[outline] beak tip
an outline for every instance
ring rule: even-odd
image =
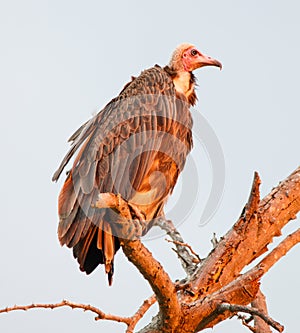
[[[217,62],[217,66],[219,67],[220,71],[223,69],[222,63],[218,61]]]

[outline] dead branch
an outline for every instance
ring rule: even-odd
[[[182,242],[174,240],[171,240],[165,239],[167,242],[172,243],[176,245],[179,245],[183,247],[187,247],[190,251],[192,255],[194,255],[195,259],[194,257],[193,261],[196,265],[197,264],[201,262],[201,258],[199,256],[193,249],[189,244]]]
[[[203,298],[199,298],[193,305],[190,315],[192,315],[196,324],[196,332],[200,331],[206,328],[212,328],[218,323],[232,316],[232,312],[228,311],[220,313],[218,309],[219,305],[223,303],[246,305],[250,303],[255,298],[260,286],[260,279],[264,273],[263,270],[257,269],[239,276],[239,277],[227,285],[211,294]]]
[[[245,274],[241,275],[230,283],[227,286],[204,298],[205,302],[200,301],[196,303],[195,311],[200,313],[199,319],[200,323],[198,326],[198,330],[215,326],[219,322],[225,320],[231,316],[230,312],[224,312],[221,316],[216,309],[218,307],[220,300],[225,303],[246,305],[254,301],[259,291],[259,281],[264,274],[283,256],[295,245],[300,241],[300,233],[298,229],[297,231],[290,235],[283,241],[259,263]]]
[[[260,179],[256,172],[249,200],[242,215],[233,227],[223,238],[216,247],[210,254],[201,264],[192,277],[193,290],[203,296],[211,293],[232,281],[238,276],[243,268],[266,251],[267,251],[267,245],[272,242],[273,237],[280,235],[280,231],[292,218],[293,220],[300,209],[300,168],[299,168],[260,202],[259,196],[259,189]]]
[[[216,236],[216,233],[213,233],[213,238],[212,236],[211,242],[213,246],[213,248],[215,248],[219,242]]]
[[[281,234],[281,230],[290,220],[295,218],[300,209],[300,167],[270,192],[264,199],[260,200],[259,188],[260,182],[259,176],[255,172],[251,193],[248,201],[240,217],[229,232],[217,243],[209,255],[197,265],[193,251],[183,240],[171,221],[160,219],[157,223],[162,229],[166,230],[175,245],[183,267],[188,276],[184,285],[180,285],[173,283],[168,274],[138,238],[134,240],[123,240],[121,245],[126,256],[138,269],[149,283],[155,294],[149,300],[145,301],[138,311],[131,317],[120,317],[104,313],[93,306],[64,301],[54,304],[34,304],[27,306],[16,306],[0,310],[0,313],[41,307],[52,308],[67,306],[93,312],[97,315],[97,319],[113,320],[125,323],[127,327],[127,333],[132,333],[136,324],[157,298],[159,305],[159,312],[148,325],[139,332],[144,333],[173,332],[189,333],[196,332],[209,328],[239,312],[248,313],[254,318],[254,327],[249,325],[249,320],[240,316],[247,327],[255,332],[270,333],[270,326],[282,333],[284,327],[268,316],[265,300],[260,291],[260,280],[263,275],[294,246],[300,242],[300,228],[288,236],[262,259],[258,264],[241,275],[248,264],[268,251],[267,246],[272,242],[273,238]],[[104,193],[100,198],[98,203],[99,207],[110,207],[119,212],[121,218],[118,224],[128,223],[132,220],[143,222],[143,214],[134,207],[118,196],[110,193]]]
[[[284,256],[286,255],[289,250],[300,242],[300,229],[296,230],[296,231],[289,235],[274,249],[259,263],[259,267],[264,270],[265,273],[279,260]]]
[[[139,321],[147,311],[156,301],[155,295],[152,295],[149,299],[145,300],[141,306],[133,316],[129,317],[124,317],[111,314],[107,314],[95,307],[88,304],[83,304],[72,302],[67,300],[63,300],[57,303],[35,303],[28,305],[15,305],[11,307],[7,307],[3,309],[0,309],[0,313],[6,313],[21,310],[26,311],[32,309],[39,309],[43,308],[50,309],[54,309],[62,307],[69,307],[73,309],[81,309],[84,311],[89,311],[97,315],[94,320],[106,320],[118,322],[126,324],[128,326],[126,332],[127,333],[132,333],[135,327]]]
[[[148,281],[156,296],[160,308],[161,320],[164,326],[161,332],[168,332],[173,327],[177,325],[180,317],[181,308],[179,302],[176,291],[176,286],[171,280],[169,276],[158,261],[154,259],[151,252],[138,240],[133,241],[124,241],[122,248],[129,261],[133,263],[144,277]]]
[[[242,321],[242,325],[248,328],[251,332],[256,333],[261,333],[258,331],[253,327],[249,324],[248,323],[253,320],[253,316],[251,316],[248,318],[245,316],[240,314],[236,314],[236,317]]]
[[[189,253],[189,252],[185,246],[181,244],[186,244],[178,230],[175,227],[172,221],[171,220],[167,220],[163,218],[161,218],[156,220],[155,225],[159,226],[162,230],[166,231],[168,236],[171,238],[176,246],[176,252],[180,260],[181,264],[187,275],[189,277],[194,273],[197,268],[197,264],[195,261],[195,257]],[[198,255],[195,256],[199,257]]]
[[[216,246],[209,255],[202,263],[200,267],[196,270],[191,279],[191,282],[193,286],[193,291],[203,297],[205,294],[209,294],[219,289],[233,280],[239,274],[242,269],[248,263],[247,256],[245,264],[245,256],[247,251],[251,252],[254,243],[252,232],[254,235],[255,229],[254,225],[258,220],[249,221],[249,217],[251,217],[258,207],[259,197],[259,190],[260,180],[258,174],[255,172],[251,193],[247,204],[246,205],[240,218],[231,230],[218,242]],[[243,247],[244,242],[248,243]],[[243,226],[240,225],[244,222]],[[245,235],[246,230],[247,234]]]
[[[233,313],[242,312],[250,314],[254,316],[258,316],[259,317],[270,326],[277,330],[279,332],[283,332],[284,328],[282,325],[263,313],[257,309],[250,307],[232,304],[224,303],[223,303],[218,306],[218,311],[221,313],[228,311]],[[256,332],[260,332],[262,331],[258,331]]]
[[[138,322],[144,315],[147,311],[156,301],[156,296],[154,295],[152,295],[149,299],[145,300],[141,306],[137,311],[131,318],[131,321],[127,328],[126,333],[133,333],[133,331],[135,327]]]
[[[62,307],[69,307],[73,309],[81,309],[84,311],[89,311],[97,315],[94,320],[107,320],[125,323],[125,324],[129,325],[132,317],[123,317],[105,313],[99,309],[95,307],[88,304],[83,304],[72,302],[67,300],[63,300],[60,302],[51,304],[51,303],[46,304],[40,303],[35,303],[28,305],[15,305],[11,307],[7,307],[3,309],[0,309],[0,313],[7,313],[13,311],[21,310],[26,311],[32,309],[44,308],[49,309],[54,309]]]
[[[266,299],[263,293],[259,290],[254,300],[251,304],[251,306],[259,311],[263,314],[267,315],[268,313],[267,308]],[[272,333],[270,328],[267,322],[258,316],[254,315],[253,317],[254,321],[254,329],[256,332],[263,333]]]

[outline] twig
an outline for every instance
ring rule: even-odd
[[[95,320],[109,320],[118,322],[122,322],[128,325],[130,325],[131,318],[118,316],[110,314],[107,314],[95,307],[88,304],[84,304],[72,302],[67,300],[63,300],[60,302],[51,304],[39,303],[35,303],[28,305],[23,306],[17,305],[15,305],[11,307],[7,307],[3,309],[0,309],[0,313],[10,312],[12,311],[21,310],[26,311],[31,309],[44,308],[48,308],[53,309],[63,307],[69,307],[73,309],[81,309],[84,311],[90,311],[95,314],[96,314]]]
[[[245,317],[245,316],[237,314],[237,318],[241,320],[243,325],[248,328],[251,332],[256,333],[261,333],[255,329],[255,328],[248,324],[249,322],[253,320],[253,318],[251,315],[250,319]]]
[[[181,264],[187,275],[189,277],[194,273],[198,266],[194,261],[195,258],[189,252],[186,247],[187,246],[183,246],[180,244],[186,244],[178,230],[175,227],[171,220],[167,220],[163,218],[161,218],[156,220],[155,225],[159,226],[162,230],[166,231],[167,233],[171,238],[176,246],[177,253],[179,258],[181,262]],[[177,244],[174,242],[178,242]]]
[[[137,311],[131,318],[131,321],[127,328],[126,333],[133,333],[133,331],[135,327],[138,322],[152,305],[156,302],[156,296],[154,295],[152,295],[149,299],[145,300],[141,306]]]
[[[218,246],[219,241],[217,239],[215,231],[213,234],[213,239],[212,237],[211,242],[213,246],[213,248],[216,248],[217,244]]]
[[[152,305],[156,302],[156,298],[154,294],[148,299],[143,302],[143,303],[133,316],[129,317],[123,317],[115,315],[105,313],[99,309],[95,307],[88,304],[83,304],[72,302],[67,300],[63,300],[57,303],[35,303],[28,305],[15,305],[11,307],[0,309],[0,313],[6,313],[19,310],[28,311],[26,310],[43,308],[50,309],[54,309],[62,307],[69,307],[73,309],[81,309],[84,311],[90,311],[97,315],[94,320],[107,320],[114,321],[126,324],[128,327],[125,333],[132,333],[135,327],[138,322]]]
[[[191,245],[190,245],[186,243],[174,240],[171,240],[165,239],[167,242],[172,243],[176,245],[179,245],[183,247],[187,247],[190,251],[195,257],[196,258],[193,258],[194,263],[198,264],[199,263],[201,262],[201,259],[197,253],[192,249]]]
[[[277,322],[265,314],[264,314],[258,310],[250,307],[238,305],[235,305],[227,303],[221,303],[218,307],[218,311],[222,312],[229,311],[234,313],[241,312],[247,313],[253,315],[253,316],[257,316],[264,320],[267,324],[271,326],[279,332],[283,332],[284,328],[281,324]]]

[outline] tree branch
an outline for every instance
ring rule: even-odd
[[[7,307],[3,309],[0,309],[0,313],[10,312],[12,311],[21,310],[26,311],[31,309],[46,308],[50,309],[54,309],[62,307],[69,307],[73,309],[81,309],[84,311],[90,311],[98,316],[94,320],[107,320],[125,323],[125,324],[129,325],[132,317],[123,317],[105,313],[99,309],[95,307],[88,304],[83,304],[72,302],[67,300],[63,300],[60,302],[51,304],[51,303],[45,304],[47,303],[35,303],[28,305],[15,305],[11,307]]]
[[[258,269],[250,271],[242,275],[227,285],[213,293],[203,298],[199,298],[194,304],[192,312],[195,323],[198,323],[196,332],[197,332],[206,328],[212,328],[218,323],[232,316],[231,312],[227,311],[220,313],[218,309],[219,305],[223,303],[246,305],[250,303],[255,298],[260,286],[260,279],[264,273],[263,270]]]
[[[112,193],[101,193],[95,205],[98,208],[112,208],[117,210],[122,218],[118,221],[115,222],[118,228],[121,231],[120,236],[125,235],[121,240],[121,244],[124,254],[127,256],[128,260],[134,264],[143,276],[149,283],[155,294],[160,308],[161,321],[163,324],[162,332],[176,325],[181,311],[179,301],[177,296],[176,287],[160,263],[153,257],[151,252],[144,246],[138,238],[142,232],[144,220],[143,214],[133,205],[125,201],[120,195],[116,195]],[[133,218],[134,216],[140,224],[139,228],[136,223],[133,225],[137,228],[132,228],[132,224],[136,222]]]
[[[267,315],[268,313],[267,308],[266,299],[264,295],[261,291],[260,288],[254,300],[251,304],[251,306],[259,311],[263,314]],[[254,315],[254,328],[256,332],[261,333],[272,333],[268,323],[264,320],[258,316]]]
[[[147,311],[156,301],[156,297],[157,296],[153,295],[151,297],[144,301],[140,308],[138,310],[131,318],[130,324],[128,326],[126,333],[133,333],[133,331],[135,327],[138,322],[144,315]]]
[[[191,250],[192,256],[187,249],[187,246],[178,230],[175,227],[171,220],[167,220],[162,218],[156,220],[155,225],[159,226],[162,230],[166,231],[167,235],[169,235],[176,247],[176,252],[180,260],[181,264],[187,275],[189,277],[194,273],[198,266],[197,266],[199,262],[196,262],[201,258]]]
[[[156,298],[153,294],[149,299],[145,300],[141,306],[133,316],[129,317],[123,317],[111,314],[107,314],[95,307],[88,304],[82,304],[73,302],[66,300],[62,300],[61,302],[50,304],[52,303],[35,303],[28,305],[15,305],[11,307],[7,307],[3,309],[0,309],[0,313],[6,313],[21,310],[26,311],[32,309],[46,308],[47,309],[54,309],[62,307],[69,307],[73,309],[80,309],[84,311],[89,311],[97,315],[94,320],[106,320],[118,322],[126,324],[128,326],[126,332],[127,333],[132,333],[135,327],[138,322],[152,305],[156,302]]]
[[[258,174],[255,173],[252,189],[248,202],[241,216],[234,226],[223,238],[195,272],[191,280],[194,293],[203,296],[211,293],[232,281],[238,276],[243,268],[267,250],[267,245],[272,242],[273,237],[280,235],[280,231],[292,218],[293,220],[300,209],[300,167],[262,200],[259,200],[259,188],[260,180]]]
[[[234,226],[216,245],[207,258],[203,260],[200,267],[195,272],[190,282],[192,283],[194,293],[203,296],[211,293],[232,281],[234,277],[238,275],[242,268],[246,265],[244,256],[248,250],[250,253],[253,246],[253,236],[250,232],[256,232],[252,224],[256,223],[256,220],[251,223],[250,224],[249,219],[257,209],[259,200],[259,191],[260,179],[257,173],[255,173],[251,192],[248,202],[243,210],[242,215]],[[245,229],[250,234],[245,235]],[[245,225],[241,225],[243,221]],[[248,243],[244,246],[244,242]]]
[[[196,265],[197,264],[201,262],[201,258],[199,256],[193,249],[189,244],[174,240],[165,239],[167,242],[172,243],[179,246],[188,248],[192,255],[194,256],[193,261]],[[179,256],[180,255],[177,250],[176,249],[176,254],[177,252]]]
[[[279,332],[283,332],[284,328],[281,324],[275,321],[271,318],[257,309],[250,307],[225,303],[223,303],[218,306],[218,311],[221,313],[228,311],[233,313],[242,312],[250,314],[254,316],[259,316],[262,320],[275,329]],[[263,333],[262,331],[258,331],[256,332]]]
[[[237,314],[236,313],[236,317],[241,320],[243,325],[248,328],[251,332],[256,333],[260,333],[259,331],[258,331],[253,327],[249,324],[248,323],[253,320],[253,316],[250,316],[248,319],[245,315]],[[264,332],[260,332],[262,333]]]
[[[199,324],[198,329],[212,327],[219,322],[224,320],[231,315],[227,312],[221,314],[216,310],[220,302],[235,304],[246,305],[254,301],[259,291],[259,286],[258,282],[265,273],[283,256],[294,246],[300,242],[300,229],[299,229],[288,236],[272,251],[260,262],[249,271],[235,279],[225,287],[204,298],[205,302],[200,301],[196,302],[197,305],[194,309],[195,312],[199,312]],[[257,331],[261,333],[265,331]],[[196,318],[196,314],[193,316]]]
[[[169,276],[158,261],[154,258],[149,250],[138,240],[132,241],[126,240],[122,246],[123,250],[129,261],[134,264],[149,283],[155,294],[160,307],[161,321],[163,324],[162,332],[170,330],[170,328],[176,326],[180,316],[181,309],[177,295],[175,284],[171,280]]]
[[[300,229],[296,230],[296,231],[289,235],[275,248],[258,264],[259,268],[264,270],[265,273],[280,259],[287,254],[287,252],[300,242]]]

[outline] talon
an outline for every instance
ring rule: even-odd
[[[121,206],[121,202],[122,198],[120,193],[118,193],[117,196],[117,201],[118,203],[117,204],[119,208]]]
[[[141,221],[145,221],[146,216],[145,215],[137,206],[129,202],[128,201],[128,205],[131,209],[137,218]]]

